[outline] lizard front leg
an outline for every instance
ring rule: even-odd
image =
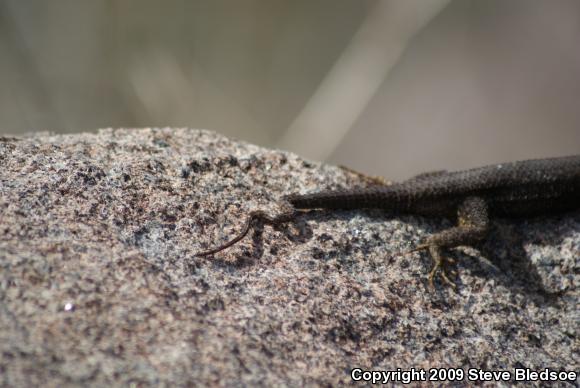
[[[443,231],[433,235],[427,239],[426,243],[419,246],[412,251],[427,249],[434,260],[434,265],[429,275],[429,283],[433,288],[433,279],[437,272],[441,269],[441,276],[444,282],[455,288],[455,284],[449,280],[446,271],[446,264],[453,261],[442,254],[442,248],[451,248],[463,245],[471,245],[483,239],[487,235],[489,228],[489,223],[488,206],[484,199],[480,197],[467,197],[459,206],[457,212],[458,226]]]

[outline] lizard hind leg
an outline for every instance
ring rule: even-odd
[[[449,280],[446,269],[446,265],[454,260],[446,257],[442,253],[442,248],[451,248],[463,245],[471,245],[483,239],[487,235],[489,228],[489,223],[488,208],[484,199],[479,197],[467,197],[458,208],[457,216],[458,220],[458,226],[450,228],[435,234],[428,238],[425,244],[419,246],[411,251],[428,250],[431,256],[434,261],[434,265],[429,275],[429,282],[431,287],[433,287],[433,281],[436,274],[440,271],[443,282],[455,288],[455,284]]]

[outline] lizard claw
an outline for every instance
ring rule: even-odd
[[[444,283],[450,286],[454,289],[458,288],[455,283],[449,279],[447,271],[446,265],[455,263],[455,260],[450,258],[444,257],[441,254],[441,249],[438,245],[422,244],[415,248],[405,253],[406,254],[417,252],[423,250],[428,250],[432,258],[435,262],[429,274],[428,279],[430,287],[434,290],[434,279],[437,273],[440,273],[440,276],[443,282]],[[456,271],[451,271],[452,276],[456,276]]]
[[[434,278],[438,271],[439,273],[440,271],[440,276],[443,282],[454,289],[457,289],[457,285],[452,281],[449,278],[443,261],[436,261],[436,262],[433,267],[429,274],[429,284],[432,289],[434,289]]]
[[[451,280],[449,278],[447,274],[447,271],[443,268],[441,268],[441,278],[445,284],[449,285],[451,287],[455,290],[457,289],[457,285]]]

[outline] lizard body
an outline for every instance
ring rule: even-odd
[[[485,238],[489,229],[490,217],[527,217],[580,209],[580,155],[567,157],[529,160],[493,165],[455,172],[441,171],[423,174],[399,183],[371,188],[324,191],[307,194],[293,194],[283,197],[288,211],[273,218],[261,211],[252,212],[241,234],[224,245],[198,254],[204,256],[218,252],[236,243],[247,234],[254,220],[260,219],[267,223],[274,224],[290,221],[298,211],[308,209],[351,209],[374,208],[384,209],[393,214],[411,214],[425,216],[456,217],[458,225],[432,235],[426,242],[410,252],[427,249],[436,263],[429,275],[430,284],[438,270],[442,269],[441,276],[446,283],[455,286],[446,276],[445,263],[453,261],[443,256],[442,249],[465,245],[471,245]]]

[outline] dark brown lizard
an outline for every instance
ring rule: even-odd
[[[441,269],[441,276],[444,282],[454,286],[446,274],[446,264],[453,261],[442,254],[442,249],[465,245],[471,245],[485,238],[489,229],[491,217],[528,217],[580,209],[580,155],[566,157],[530,160],[493,165],[456,172],[439,171],[420,175],[399,183],[362,189],[324,191],[308,194],[293,194],[283,197],[285,210],[281,215],[273,217],[262,211],[251,212],[241,233],[229,242],[213,249],[198,253],[198,257],[216,253],[233,245],[245,237],[256,219],[273,225],[292,220],[300,210],[313,209],[351,209],[374,208],[384,209],[393,214],[410,214],[428,216],[457,218],[457,226],[442,231],[431,236],[421,245],[409,252],[428,250],[435,263],[429,275],[429,281],[432,287],[435,274]]]

